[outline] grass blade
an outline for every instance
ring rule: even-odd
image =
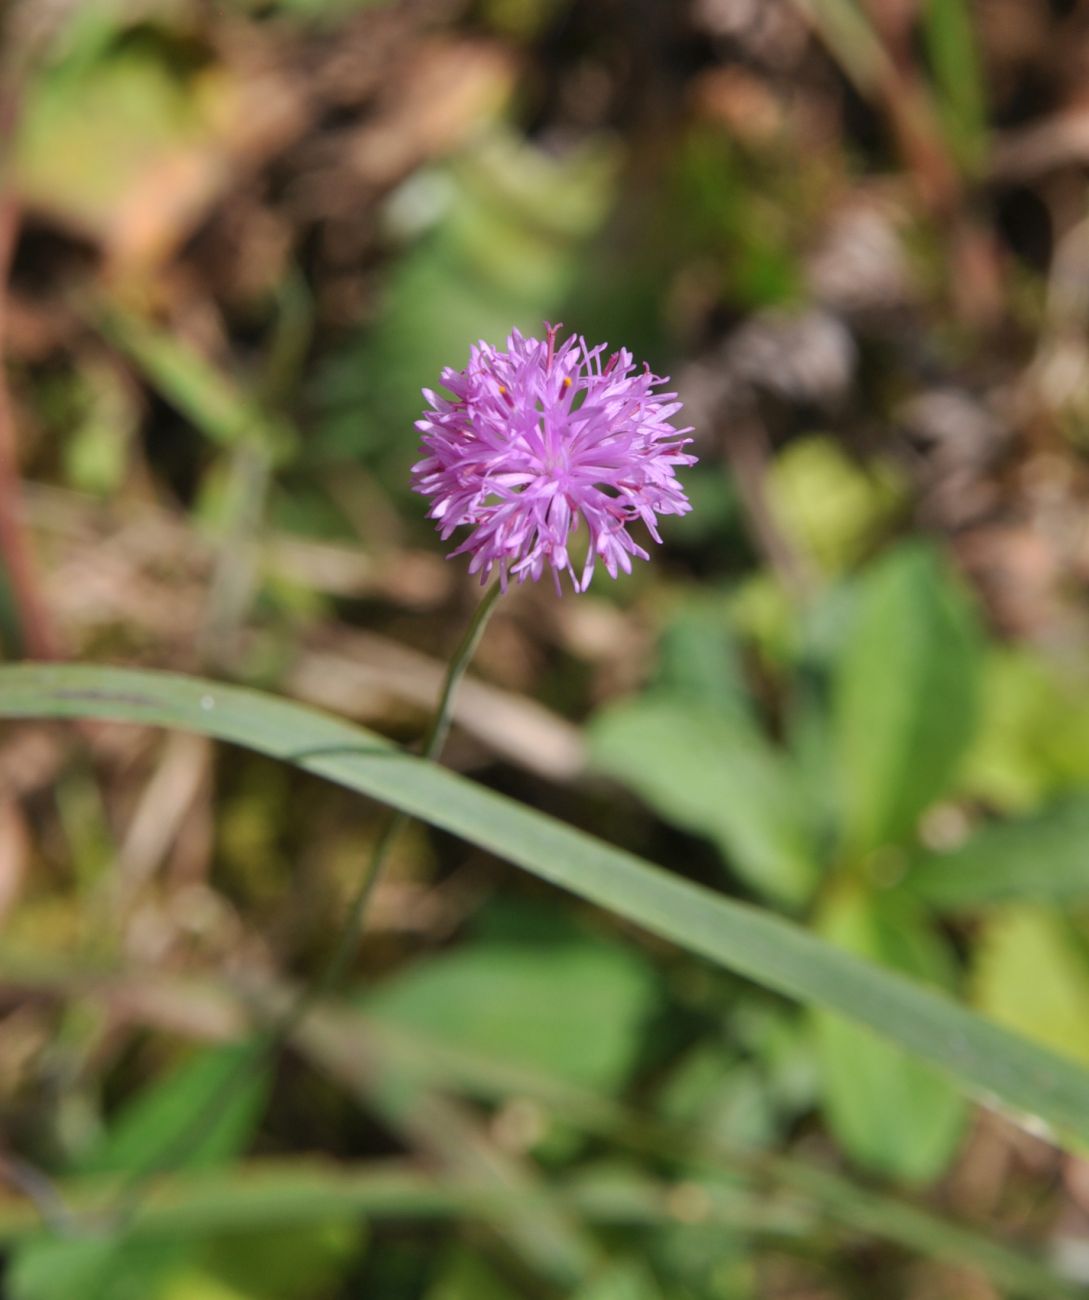
[[[838,1011],[948,1072],[974,1095],[1025,1113],[1082,1142],[1089,1142],[1089,1070],[998,1027],[943,996],[901,976],[836,949],[806,931],[763,910],[724,898],[434,765],[408,755],[372,733],[278,698],[201,680],[148,671],[85,666],[21,665],[0,669],[0,717],[85,717],[181,728],[217,737],[277,758],[385,802],[459,836],[723,966],[799,1001]]]

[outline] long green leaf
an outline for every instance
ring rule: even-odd
[[[589,1222],[610,1225],[653,1225],[675,1223],[669,1208],[670,1184],[631,1177],[623,1187],[552,1183],[535,1195],[483,1188],[463,1179],[436,1177],[398,1160],[342,1165],[306,1158],[291,1160],[262,1158],[244,1162],[227,1171],[180,1172],[162,1180],[140,1205],[131,1224],[133,1239],[153,1242],[199,1240],[238,1233],[273,1232],[361,1217],[409,1221],[511,1216],[557,1201]],[[708,1196],[705,1222],[761,1235],[790,1236],[811,1230],[822,1218],[789,1196],[785,1198],[709,1180],[698,1184]],[[1040,1299],[1071,1300],[1084,1294],[1084,1289],[1050,1274],[1045,1266],[998,1243],[982,1243],[994,1258],[985,1261],[1011,1292]],[[0,1242],[42,1241],[42,1230],[32,1207],[25,1202],[0,1202]],[[99,1180],[69,1180],[61,1186],[66,1200],[77,1213],[92,1213],[115,1188]],[[859,1212],[868,1214],[866,1193],[858,1192]],[[950,1224],[950,1238],[964,1231]],[[908,1219],[918,1211],[902,1207]]]
[[[178,1172],[160,1182],[138,1208],[131,1223],[132,1238],[152,1242],[198,1240],[238,1233],[274,1232],[361,1216],[376,1220],[417,1220],[510,1216],[556,1202],[590,1222],[611,1225],[654,1225],[675,1222],[669,1208],[669,1184],[632,1177],[621,1187],[553,1183],[532,1194],[484,1188],[463,1179],[435,1177],[399,1160],[341,1165],[305,1158],[293,1160],[261,1158],[244,1162],[227,1171]],[[783,1198],[710,1179],[698,1184],[707,1194],[707,1222],[762,1235],[789,1236],[812,1230],[821,1217],[789,1197]],[[1050,1274],[1045,1266],[996,1242],[983,1242],[983,1260],[1013,1293],[1065,1300],[1084,1295],[1084,1289]],[[25,1202],[0,1202],[0,1243],[43,1240],[35,1210]],[[91,1213],[115,1190],[110,1183],[97,1180],[69,1180],[61,1186],[66,1201],[78,1213]],[[860,1215],[868,1214],[868,1195],[857,1192]],[[905,1206],[896,1209],[908,1219],[921,1213]],[[950,1224],[950,1240],[964,1231]],[[880,1201],[875,1220],[885,1211]]]
[[[786,995],[840,1012],[947,1071],[979,1097],[992,1098],[1089,1143],[1089,1070],[991,1024],[947,998],[879,966],[837,950],[811,934],[760,909],[731,901],[438,767],[403,753],[372,733],[286,701],[214,683],[155,672],[94,667],[25,665],[0,669],[0,717],[86,717],[185,728],[246,746],[381,800],[474,843],[655,933]]]
[[[576,1182],[543,1185],[537,1190],[482,1186],[472,1179],[434,1176],[399,1160],[343,1165],[305,1158],[295,1160],[260,1158],[238,1164],[228,1171],[179,1172],[161,1180],[134,1211],[128,1228],[133,1240],[180,1241],[321,1223],[352,1215],[401,1220],[496,1217],[506,1219],[555,1203],[594,1222],[606,1224],[654,1224],[675,1222],[667,1195],[671,1185],[631,1176],[622,1187],[581,1186]],[[814,1217],[811,1211],[708,1181],[708,1220],[759,1232],[796,1235],[809,1227]],[[24,1203],[0,1202],[0,1242],[28,1241],[37,1244],[49,1241],[32,1208]],[[117,1190],[109,1179],[69,1180],[60,1185],[66,1201],[78,1213],[91,1214]],[[1036,1276],[1045,1285],[1048,1276],[1040,1270]]]
[[[112,303],[94,304],[88,313],[106,337],[136,364],[155,389],[214,444],[232,448],[248,437],[257,440],[277,461],[288,456],[297,441],[294,431],[280,418],[270,414],[211,363],[166,331]]]

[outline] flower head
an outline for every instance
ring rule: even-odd
[[[696,462],[685,450],[689,429],[677,429],[669,422],[682,407],[675,394],[655,392],[667,381],[635,366],[631,353],[623,348],[602,361],[605,345],[589,348],[583,338],[573,335],[557,346],[558,327],[547,326],[545,341],[512,332],[503,351],[482,342],[472,347],[465,370],[444,369],[440,381],[450,397],[423,390],[430,408],[417,423],[427,455],[413,467],[414,489],[432,499],[430,512],[445,540],[461,525],[472,530],[452,554],[470,553],[470,570],[485,580],[498,568],[500,583],[540,578],[547,564],[556,578],[567,571],[576,591],[585,590],[599,559],[612,577],[631,570],[631,557],[650,558],[628,531],[639,520],[656,543],[661,541],[655,520],[659,514],[685,514],[691,507],[675,475],[675,468]],[[567,548],[580,523],[585,523],[590,538],[581,574],[576,572]]]

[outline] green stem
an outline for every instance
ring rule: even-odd
[[[366,913],[375,888],[396,837],[411,817],[398,811],[390,817],[379,836],[331,955],[321,973],[299,996],[302,1014],[317,1000],[342,980],[364,926]],[[428,760],[436,759],[444,746],[452,721],[453,698],[478,645],[502,589],[495,583],[484,595],[448,665],[438,703],[421,746],[421,756]],[[288,1025],[288,1033],[297,1027],[298,1019],[292,1019]]]

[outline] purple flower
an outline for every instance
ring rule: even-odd
[[[655,542],[660,542],[656,515],[686,513],[691,507],[673,471],[696,462],[684,449],[691,440],[669,422],[682,407],[674,393],[655,393],[666,381],[636,366],[625,348],[602,361],[605,345],[590,349],[582,337],[572,336],[557,346],[558,327],[546,326],[545,341],[511,332],[504,352],[482,342],[472,347],[465,370],[444,369],[441,380],[450,397],[423,390],[431,409],[417,423],[427,456],[412,468],[415,490],[431,498],[430,512],[445,540],[461,525],[472,530],[453,554],[470,553],[470,570],[485,582],[495,568],[505,589],[510,578],[538,580],[550,564],[559,590],[559,575],[566,570],[576,591],[585,590],[599,558],[612,578],[631,571],[631,557],[650,558],[629,532],[629,525],[640,519]],[[590,539],[581,575],[576,574],[567,548],[581,521],[585,522]]]

